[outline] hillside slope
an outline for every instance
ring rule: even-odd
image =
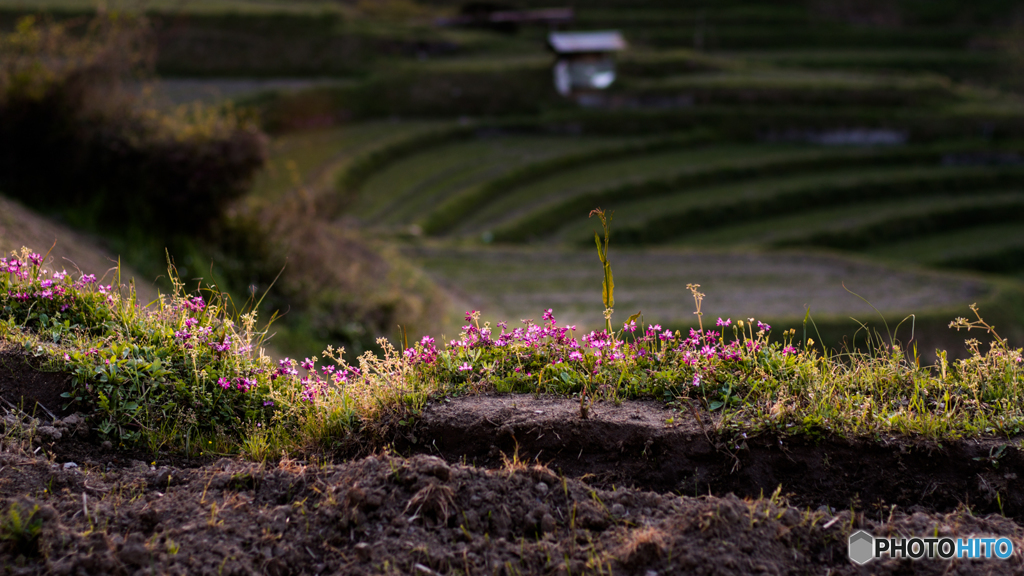
[[[99,240],[71,229],[39,214],[10,199],[0,196],[0,249],[5,255],[24,246],[39,250],[53,248],[49,255],[54,267],[86,271],[106,271],[102,281],[106,283],[113,283],[119,257],[105,248]],[[141,302],[149,302],[156,298],[158,293],[156,285],[127,266],[121,266],[122,284],[134,279]]]

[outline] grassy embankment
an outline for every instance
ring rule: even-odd
[[[751,272],[734,280],[734,301],[751,305],[750,293],[767,294],[762,304],[779,298],[755,271],[768,260],[759,252],[786,243],[838,247],[872,256],[898,240],[912,247],[883,254],[902,263],[922,264],[911,243],[991,242],[997,235],[985,219],[1018,204],[1012,182],[1019,168],[992,164],[1012,163],[1024,120],[1016,96],[936,76],[928,65],[875,64],[870,61],[923,61],[940,49],[962,54],[971,39],[998,36],[995,17],[978,7],[971,23],[935,8],[907,15],[908,29],[867,28],[808,13],[804,4],[769,8],[728,2],[704,14],[672,12],[654,2],[625,10],[611,4],[580,10],[581,26],[620,25],[637,48],[622,59],[622,79],[599,110],[583,110],[554,96],[538,31],[502,38],[478,31],[430,31],[383,17],[343,14],[375,39],[401,39],[368,69],[347,68],[357,52],[338,50],[346,62],[306,58],[307,68],[280,68],[303,50],[285,51],[261,64],[224,51],[224,59],[179,59],[204,69],[174,68],[170,49],[157,69],[202,74],[273,74],[278,71],[364,74],[357,83],[262,99],[267,125],[279,129],[347,118],[364,121],[392,116],[442,119],[425,133],[386,136],[372,125],[294,136],[272,152],[272,169],[257,177],[259,198],[286,197],[311,210],[351,210],[385,241],[417,242],[414,226],[435,237],[418,248],[428,269],[463,275],[455,284],[470,299],[492,300],[497,292],[542,295],[546,271],[536,267],[501,283],[494,279],[533,257],[528,251],[480,246],[479,241],[545,239],[544,255],[564,276],[549,282],[562,301],[530,301],[529,318],[549,306],[599,297],[566,283],[594,257],[575,248],[588,235],[583,215],[597,203],[617,212],[614,259],[623,240],[649,244],[710,245],[738,248],[732,268]],[[439,352],[439,362],[411,365],[368,358],[363,377],[325,397],[327,404],[280,401],[282,413],[261,414],[282,427],[275,443],[327,444],[399,405],[415,411],[427,391],[468,388],[579,393],[583,407],[595,397],[653,397],[700,400],[706,408],[735,409],[734,418],[756,428],[865,432],[899,430],[934,435],[1010,433],[1017,427],[1015,356],[977,354],[929,372],[880,348],[836,362],[803,347],[802,308],[777,315],[802,331],[794,352],[747,353],[746,344],[770,348],[757,331],[688,343],[686,331],[643,343],[648,359],[665,342],[678,349],[646,364],[625,353],[590,377],[600,345],[588,345],[580,360],[550,341],[542,354],[518,348],[514,360],[484,343]],[[1002,278],[946,275],[858,264],[860,259],[795,254],[810,264],[804,275],[779,278],[773,286],[796,290],[831,265],[836,270],[833,285],[862,273],[854,286],[894,321],[916,311],[915,330],[929,332],[973,300],[1000,317],[999,325],[1022,326],[1018,284]],[[224,364],[223,350],[184,347],[181,315],[165,318],[152,343],[176,364],[175,389],[199,397],[215,419],[196,435],[269,439],[243,429],[255,417],[220,403],[214,372],[258,381],[259,394],[270,394],[269,369],[264,364]],[[685,284],[701,281],[714,299],[716,279],[700,280],[678,266],[707,266],[675,245],[636,254],[636,281],[620,282],[619,321],[623,305],[643,309],[651,292],[631,296],[622,289],[650,285],[651,275],[677,270],[663,282],[664,317],[645,311],[647,323],[693,324]],[[880,130],[909,146],[847,151],[822,144],[836,130]],[[784,60],[784,52],[861,47],[864,65],[836,64],[841,71]],[[158,443],[179,438],[133,412],[109,412],[98,417]],[[352,31],[331,14],[311,30],[341,42]],[[990,264],[1014,246],[980,244],[963,253]],[[195,16],[196,26],[255,27],[264,16],[253,13],[230,24]],[[892,234],[885,246],[861,242],[893,229],[918,231],[913,236]],[[274,382],[298,395],[305,385],[289,372]],[[970,218],[957,221],[968,195],[984,191]],[[284,26],[262,40],[264,47],[291,39]],[[701,36],[715,54],[683,49]],[[852,312],[834,302],[811,307],[833,311],[836,318]],[[12,323],[8,338],[38,338]],[[196,320],[228,330],[213,312]],[[862,197],[892,202],[872,212]],[[469,244],[482,257],[468,260],[459,243]],[[461,47],[448,58],[443,43],[454,40]],[[827,316],[816,327],[831,343]],[[103,337],[131,342],[131,331]],[[807,303],[807,290],[784,298]],[[875,281],[882,298],[860,287]],[[501,236],[511,230],[527,230],[517,238]],[[727,357],[740,341],[739,358]]]
[[[254,310],[234,317],[222,295],[212,289],[190,296],[177,281],[173,294],[148,307],[140,306],[130,286],[103,286],[94,278],[45,264],[47,257],[24,251],[3,260],[0,338],[29,352],[36,367],[74,375],[66,401],[89,416],[94,431],[122,445],[198,453],[240,453],[259,460],[282,451],[341,450],[393,419],[414,417],[431,397],[492,391],[562,394],[578,398],[583,419],[595,401],[649,398],[724,414],[716,433],[771,431],[784,434],[912,434],[935,438],[1018,434],[1024,425],[1021,350],[1012,348],[980,318],[954,322],[960,328],[973,328],[995,340],[989,351],[974,341],[970,358],[951,361],[941,352],[936,367],[921,366],[913,352],[873,340],[866,351],[820,355],[807,332],[783,330],[780,341],[769,341],[771,327],[754,319],[730,321],[703,315],[703,295],[690,286],[701,327],[687,334],[629,318],[614,332],[589,332],[561,324],[549,313],[520,327],[479,322],[479,313],[466,313],[467,327],[459,339],[442,344],[426,336],[403,352],[382,339],[383,356],[366,353],[350,366],[340,351],[325,350],[323,357],[273,362],[261,352],[266,332],[259,330]],[[610,268],[605,271],[604,303],[608,309],[615,305]]]

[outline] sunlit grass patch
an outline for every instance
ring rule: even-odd
[[[1009,346],[980,318],[954,321],[953,328],[977,330],[994,341],[989,350],[968,339],[969,357],[952,361],[941,351],[936,366],[922,365],[918,349],[900,345],[899,332],[884,335],[872,332],[865,348],[837,351],[816,347],[813,331],[784,330],[773,339],[771,325],[753,318],[722,318],[711,312],[695,284],[686,293],[698,312],[696,328],[679,330],[645,321],[642,314],[616,315],[610,266],[622,254],[616,251],[605,265],[604,329],[594,330],[559,323],[549,308],[534,319],[513,323],[482,321],[479,311],[468,312],[459,337],[439,341],[427,336],[400,348],[381,338],[379,355],[368,351],[349,364],[342,351],[329,348],[320,356],[272,361],[259,350],[266,335],[251,311],[237,316],[224,296],[211,287],[189,292],[177,281],[173,293],[146,308],[136,303],[130,286],[99,286],[91,275],[75,276],[45,265],[43,257],[26,249],[1,261],[0,336],[45,359],[49,368],[74,375],[67,402],[88,415],[92,431],[123,446],[206,455],[240,453],[259,461],[290,451],[346,449],[365,430],[386,421],[413,420],[433,397],[498,391],[552,394],[577,398],[584,419],[595,402],[654,398],[682,410],[721,412],[717,433],[773,431],[788,434],[916,434],[938,438],[1017,434],[1024,424],[1024,369],[1021,350]]]

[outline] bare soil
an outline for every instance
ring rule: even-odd
[[[76,415],[0,418],[4,438],[0,472],[0,573],[9,574],[668,574],[1024,574],[1024,507],[1017,489],[1023,465],[1018,440],[990,439],[935,444],[904,438],[846,439],[711,434],[713,415],[675,412],[655,403],[597,404],[581,419],[578,403],[563,399],[519,395],[455,398],[432,403],[414,424],[383,427],[385,442],[362,446],[373,454],[361,457],[255,463],[234,458],[194,461],[163,455],[119,452],[98,443]],[[1018,551],[1009,561],[874,560],[862,568],[847,560],[846,539],[859,528],[875,534],[932,535],[992,534],[1012,538]],[[38,505],[39,536],[11,529],[14,509],[25,519]],[[28,374],[18,390],[60,383],[59,375]],[[5,397],[13,392],[11,378],[0,378]]]

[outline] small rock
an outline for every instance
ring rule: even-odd
[[[538,482],[540,483],[536,484],[535,489],[543,495],[543,494],[547,494],[549,490],[549,488],[547,484],[543,482]]]
[[[557,522],[551,514],[544,514],[541,519],[540,525],[543,532],[546,533],[554,532],[557,526]]]
[[[42,439],[53,442],[58,440],[62,437],[62,433],[56,428],[52,426],[42,426],[37,429],[37,432]]]
[[[64,418],[63,421],[64,424],[69,427],[76,427],[79,425],[84,423],[84,419],[80,415],[76,414],[72,414]]]
[[[171,471],[165,469],[156,476],[153,480],[151,486],[153,488],[159,489],[160,488],[166,489],[169,485],[173,477]]]
[[[356,554],[360,561],[365,562],[369,561],[372,557],[372,548],[368,543],[362,542],[357,544],[354,548]]]
[[[61,420],[55,421],[55,425],[63,427],[71,434],[82,433],[88,433],[88,426],[86,421],[80,414],[72,414]]]
[[[109,450],[113,448],[111,441],[107,440],[106,440],[101,443],[101,447],[105,450]]]
[[[626,516],[626,508],[622,504],[616,503],[611,506],[611,513],[615,516],[620,518]]]
[[[120,558],[124,563],[138,567],[148,565],[150,554],[143,544],[132,543],[127,545],[120,551]]]
[[[449,466],[443,459],[433,456],[419,456],[413,462],[413,467],[416,472],[423,475],[427,475],[435,477],[442,481],[448,481],[451,475],[451,471]]]
[[[75,462],[67,462],[63,464],[63,469],[67,470],[71,469],[75,469],[79,467],[78,466]]]
[[[383,504],[384,496],[380,491],[375,490],[367,494],[365,502],[365,507],[369,509],[375,509],[379,507]]]

